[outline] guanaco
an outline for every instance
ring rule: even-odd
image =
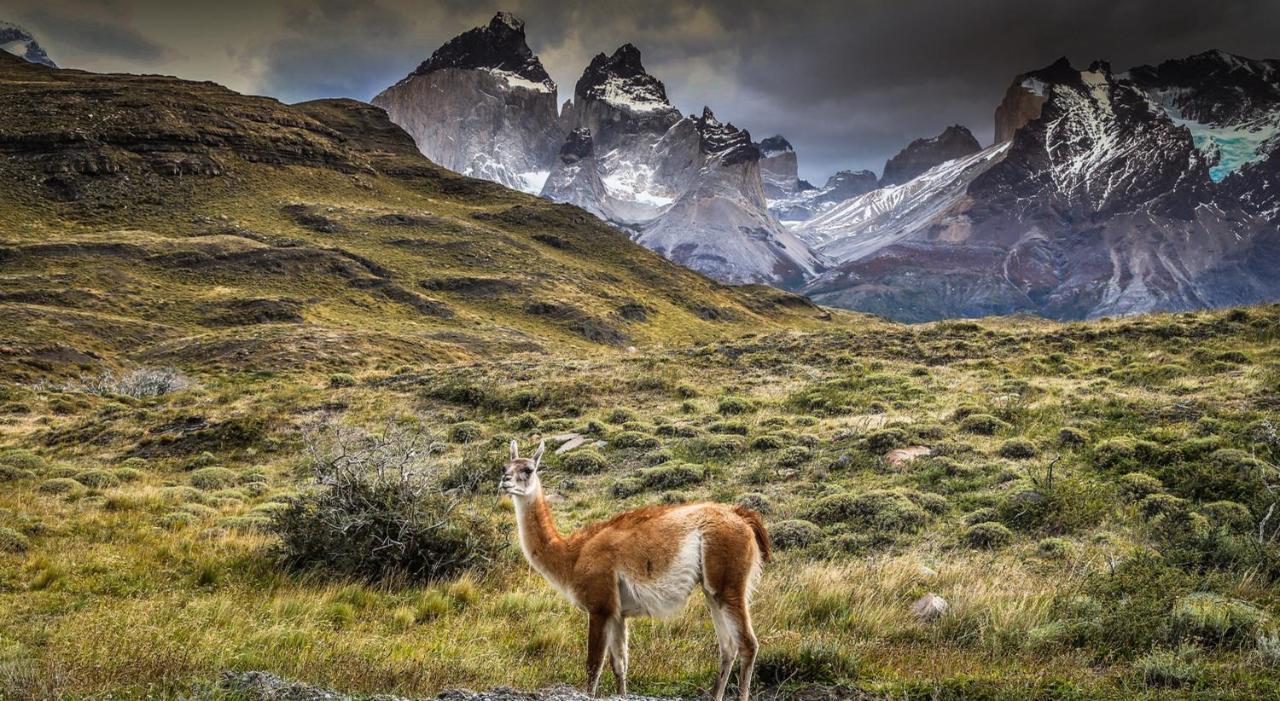
[[[747,701],[758,644],[752,626],[749,601],[764,562],[771,558],[770,540],[761,516],[748,508],[711,503],[649,506],[623,513],[565,536],[558,531],[538,475],[546,443],[540,443],[531,458],[520,458],[514,439],[499,488],[513,499],[521,549],[528,562],[561,594],[588,615],[587,688],[595,697],[607,652],[620,696],[627,694],[628,639],[627,618],[639,616],[667,617],[680,610],[696,586],[701,586],[710,610],[719,645],[720,665],[712,699],[722,701],[729,675],[736,658],[741,655],[738,692],[740,701]]]

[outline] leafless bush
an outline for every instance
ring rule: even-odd
[[[334,427],[308,433],[305,438],[316,488],[273,516],[273,531],[281,537],[280,556],[286,566],[372,580],[404,578],[426,580],[449,577],[468,569],[484,569],[506,543],[492,518],[470,509],[464,497],[443,489],[442,444],[423,433],[394,426],[377,435]]]
[[[159,396],[187,389],[194,384],[184,373],[172,368],[140,368],[122,373],[104,372],[94,377],[86,377],[72,383],[57,387],[58,390],[82,392],[104,396],[122,395],[140,399]]]

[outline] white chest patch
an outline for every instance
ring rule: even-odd
[[[687,534],[680,544],[679,549],[667,570],[651,578],[639,579],[619,572],[618,583],[622,613],[627,616],[649,616],[660,618],[672,616],[680,610],[695,587],[700,583],[702,576],[702,534],[695,530]]]

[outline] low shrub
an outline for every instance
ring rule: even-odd
[[[77,473],[74,479],[89,488],[102,489],[118,486],[120,481],[118,477],[110,471],[99,469],[82,471]]]
[[[863,438],[863,444],[871,451],[881,453],[908,444],[908,437],[906,431],[898,428],[889,428],[869,433]]]
[[[745,414],[755,410],[751,402],[743,398],[730,396],[722,398],[718,403],[717,409],[720,414],[728,416]]]
[[[982,435],[993,435],[999,432],[1007,430],[1012,427],[1007,422],[988,414],[973,414],[965,417],[961,420],[960,429],[967,433]]]
[[[749,433],[749,427],[744,423],[740,421],[717,421],[708,426],[709,431],[716,434],[725,434],[745,436]]]
[[[696,457],[706,460],[724,460],[740,454],[745,448],[745,442],[743,438],[731,435],[717,435],[704,438],[691,440],[688,444],[689,452]]]
[[[962,534],[962,539],[970,548],[989,549],[1001,547],[1012,541],[1013,533],[1003,524],[988,521],[977,523],[965,529]]]
[[[1227,645],[1238,646],[1252,643],[1266,618],[1263,611],[1246,602],[1206,592],[1199,592],[1185,596],[1178,600],[1171,613],[1171,621],[1175,635],[1194,639],[1201,644],[1213,646]]]
[[[1208,521],[1211,527],[1231,533],[1247,533],[1252,532],[1255,526],[1255,520],[1249,508],[1236,502],[1228,501],[1217,501],[1201,506],[1199,511]]]
[[[998,451],[1000,456],[1008,459],[1017,460],[1023,460],[1035,457],[1038,453],[1036,446],[1031,441],[1024,439],[1011,439],[1002,443]]]
[[[702,482],[705,477],[705,470],[701,466],[675,461],[660,466],[638,469],[634,475],[615,484],[612,490],[613,496],[624,497],[647,491],[670,490]]]
[[[205,467],[191,473],[190,480],[192,486],[198,489],[209,491],[223,489],[234,486],[238,481],[237,473],[227,468],[219,467]]]
[[[1122,437],[1103,441],[1093,447],[1093,462],[1099,469],[1116,472],[1136,472],[1148,467],[1157,465],[1160,461],[1162,452],[1159,446],[1153,442],[1137,440],[1129,437]]]
[[[482,425],[474,421],[462,421],[451,425],[448,429],[447,436],[449,441],[456,444],[461,444],[472,443],[481,440],[484,435],[484,429]]]
[[[167,394],[184,390],[192,386],[190,379],[178,370],[171,368],[141,368],[121,374],[107,372],[93,378],[83,378],[76,384],[68,387],[70,390],[105,396],[122,395],[138,399],[161,396]]]
[[[516,430],[523,431],[527,431],[540,426],[541,420],[536,414],[525,412],[514,417],[511,421],[511,427]]]
[[[1194,646],[1180,646],[1177,650],[1157,649],[1143,656],[1134,662],[1134,669],[1141,682],[1148,687],[1159,688],[1178,688],[1192,686],[1198,682],[1203,672],[1202,666],[1198,659],[1199,652]]]
[[[807,520],[794,519],[781,521],[770,525],[768,530],[773,546],[782,549],[787,549],[804,547],[819,542],[822,538],[822,531],[817,525]]]
[[[0,483],[13,482],[21,480],[36,478],[36,473],[28,469],[24,469],[10,465],[0,464]]]
[[[9,449],[0,452],[0,466],[6,466],[20,470],[26,470],[36,472],[43,470],[46,466],[46,461],[38,455],[28,450],[22,449]]]
[[[658,447],[661,443],[659,439],[653,436],[637,431],[623,431],[612,435],[609,439],[610,446],[621,448],[636,448],[645,449]]]
[[[1057,437],[1057,441],[1060,446],[1067,447],[1072,447],[1085,445],[1089,438],[1088,433],[1081,429],[1073,427],[1065,427],[1060,429]]]
[[[916,501],[923,501],[921,494],[910,490],[872,490],[858,494],[842,493],[819,499],[806,514],[806,519],[824,525],[842,523],[858,528],[871,529],[882,532],[915,532],[930,519],[930,513]]]
[[[1130,503],[1138,502],[1151,495],[1160,493],[1164,491],[1164,487],[1160,480],[1145,473],[1139,472],[1131,472],[1121,476],[1118,481],[1118,493],[1123,500]]]
[[[770,648],[765,648],[756,660],[755,675],[759,683],[767,687],[775,687],[787,684],[823,684],[828,685],[851,681],[858,674],[858,661],[837,645],[822,643],[804,643],[798,650]]]
[[[742,495],[738,498],[737,503],[762,515],[770,515],[773,511],[773,506],[772,502],[768,496],[762,493],[755,492],[751,492]]]
[[[347,388],[356,386],[357,382],[356,378],[352,374],[341,372],[330,374],[327,385],[331,388]]]
[[[631,410],[623,408],[618,408],[613,410],[605,416],[605,421],[612,424],[624,424],[624,423],[637,420],[636,414]]]
[[[785,441],[781,437],[770,434],[766,434],[755,437],[751,440],[748,446],[751,450],[762,451],[775,450],[781,448],[785,445]]]
[[[30,546],[30,542],[26,536],[18,531],[12,528],[0,526],[0,552],[11,553],[22,553],[27,551]]]
[[[604,456],[593,449],[579,449],[564,456],[560,462],[561,467],[567,472],[580,475],[596,474],[605,471],[608,467],[608,463]]]
[[[810,460],[812,455],[811,450],[803,446],[792,446],[781,450],[775,461],[776,465],[781,468],[795,468],[803,465]]]
[[[1069,554],[1073,548],[1072,542],[1062,538],[1054,537],[1041,539],[1037,544],[1037,553],[1043,557],[1052,558],[1060,558]]]
[[[1169,494],[1157,493],[1141,499],[1138,503],[1139,512],[1147,519],[1152,519],[1158,516],[1186,512],[1189,508],[1189,503],[1184,499]]]
[[[69,496],[76,496],[84,493],[86,490],[85,486],[71,478],[54,478],[43,481],[38,489],[40,492],[48,494],[59,494]]]
[[[316,490],[291,500],[287,508],[270,515],[269,528],[281,538],[276,557],[289,569],[309,570],[337,577],[354,577],[368,580],[419,581],[446,578],[490,564],[507,542],[492,520],[467,508],[467,504],[445,493],[440,486],[439,445],[421,435],[393,428],[380,435],[351,435],[338,429],[308,437]]]

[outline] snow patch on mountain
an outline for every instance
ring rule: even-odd
[[[794,231],[799,238],[824,257],[836,264],[856,259],[896,242],[936,223],[938,217],[950,210],[963,199],[970,183],[1005,156],[1010,144],[1006,141],[969,156],[948,161],[903,184],[880,188],[832,207],[827,211],[795,227]]]

